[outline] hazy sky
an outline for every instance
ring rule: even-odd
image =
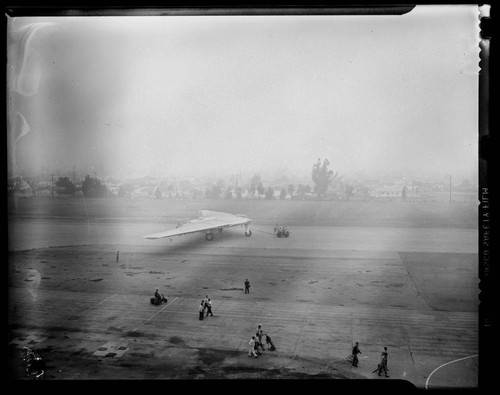
[[[403,16],[218,16],[106,17],[21,17],[8,19],[8,122],[10,170],[25,172],[33,168],[92,170],[115,176],[150,174],[243,173],[272,171],[283,168],[294,174],[307,173],[318,158],[329,158],[332,168],[341,172],[390,173],[396,168],[409,175],[428,173],[473,176],[477,175],[479,23],[477,6],[453,5],[445,6],[420,6]]]

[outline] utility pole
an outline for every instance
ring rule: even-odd
[[[449,196],[450,206],[452,202],[451,191],[451,181],[452,177],[450,174],[449,181]]]

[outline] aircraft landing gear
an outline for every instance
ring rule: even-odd
[[[251,230],[247,230],[246,232],[245,230],[245,236],[250,237],[252,235],[252,231]]]
[[[213,234],[211,233],[207,233],[206,235],[206,239],[207,241],[211,241],[213,238]]]

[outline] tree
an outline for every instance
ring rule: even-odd
[[[218,185],[215,184],[210,187],[207,187],[205,194],[207,198],[212,199],[219,199],[222,191]]]
[[[292,199],[294,191],[294,186],[293,184],[289,184],[288,187],[288,193]]]
[[[306,187],[306,185],[302,184],[298,184],[297,190],[297,194],[302,196],[306,194],[308,191]]]
[[[236,199],[241,199],[242,197],[242,188],[238,186],[239,187],[236,187],[235,191]]]
[[[124,184],[119,186],[118,193],[117,193],[119,197],[121,197],[130,196],[134,189],[134,188],[132,185],[128,184]]]
[[[331,164],[328,159],[324,159],[323,164],[319,158],[317,163],[313,165],[312,172],[312,179],[315,184],[314,191],[318,197],[322,197],[326,192],[330,184],[337,176],[338,172],[334,175],[332,170],[327,167]]]
[[[256,186],[253,184],[252,183],[249,189],[249,194],[252,198],[255,194],[256,190]]]
[[[348,184],[347,186],[346,184],[345,190],[346,200],[350,200],[350,198],[353,194],[353,186]]]
[[[257,191],[259,196],[260,198],[260,196],[265,194],[265,189],[262,183],[263,182],[259,182],[258,186],[257,187]]]
[[[224,188],[224,181],[221,179],[219,179],[216,184],[212,185],[211,187],[207,187],[205,194],[207,198],[213,199],[217,199],[220,198]]]
[[[251,185],[249,191],[249,192],[252,197],[254,196],[256,191],[260,194],[259,195],[262,193],[258,192],[258,186],[261,185],[261,177],[259,174],[255,174],[252,178],[251,181]]]
[[[225,192],[225,198],[227,199],[231,199],[233,194],[232,188],[230,186],[228,187],[227,188]]]
[[[261,181],[262,180],[260,175],[259,174],[255,174],[252,178],[251,180],[251,184],[257,186]]]
[[[66,194],[71,195],[72,193],[73,195],[76,190],[76,186],[70,181],[68,177],[58,177],[60,178],[56,181],[55,185],[57,189],[57,193],[62,194]]]
[[[407,187],[405,186],[403,186],[402,193],[402,200],[405,201],[407,200]]]
[[[197,198],[202,197],[203,193],[200,191],[196,189],[194,189],[191,191],[192,197],[192,199],[199,199]]]
[[[287,192],[286,193],[285,187],[282,187],[281,192],[280,190],[280,194],[279,196],[280,200],[284,200],[286,196]]]
[[[155,189],[155,198],[158,199],[162,199],[162,197],[163,197],[159,186],[158,185]]]
[[[107,189],[106,185],[101,184],[100,180],[96,178],[92,178],[88,175],[87,175],[82,185],[82,190],[85,197],[103,197],[107,196]]]
[[[265,199],[270,200],[274,199],[274,191],[272,187],[267,187],[269,188],[265,189]]]

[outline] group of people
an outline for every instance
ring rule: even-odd
[[[208,317],[209,313],[212,317],[213,316],[211,299],[210,299],[207,294],[204,299],[203,298],[199,307],[199,320],[203,320],[204,318]],[[205,314],[205,309],[206,311],[206,317]]]
[[[253,356],[256,358],[263,353],[259,350],[265,351],[264,340],[269,351],[275,351],[276,348],[269,334],[263,332],[262,324],[258,324],[255,335],[250,339],[249,344],[250,347],[248,353],[249,357]],[[213,316],[212,307],[212,300],[206,295],[201,301],[199,308],[199,320],[202,320],[210,315]],[[388,356],[387,347],[384,347],[384,350],[381,354],[381,360],[377,367],[372,373],[378,373],[379,377],[384,373],[385,377],[389,377],[387,363]],[[352,366],[357,367],[359,362],[358,355],[362,353],[359,347],[359,342],[356,342],[348,359],[352,364]],[[157,288],[155,292],[154,298],[151,298],[151,303],[160,304],[163,302],[167,303],[167,300],[164,295],[159,293]],[[249,293],[250,284],[248,278],[245,281],[245,293]]]
[[[265,337],[266,346],[269,351],[275,351],[276,348],[269,334],[263,332],[262,326],[260,323],[257,328],[256,334],[250,339],[249,344],[250,347],[248,353],[249,357],[253,356],[256,358],[263,353],[259,349],[265,352],[265,348],[263,342],[263,338]]]
[[[286,225],[280,225],[276,224],[274,227],[274,234],[280,237],[285,236],[283,237],[288,237],[289,233],[288,229]]]
[[[387,362],[388,356],[387,347],[384,347],[384,350],[381,354],[381,360],[377,367],[372,373],[376,373],[376,371],[380,377],[384,372],[385,377],[389,377],[388,372]],[[361,354],[361,351],[359,347],[359,342],[358,343],[357,341],[353,347],[350,360],[351,360],[352,366],[357,367],[358,365],[358,354]]]

